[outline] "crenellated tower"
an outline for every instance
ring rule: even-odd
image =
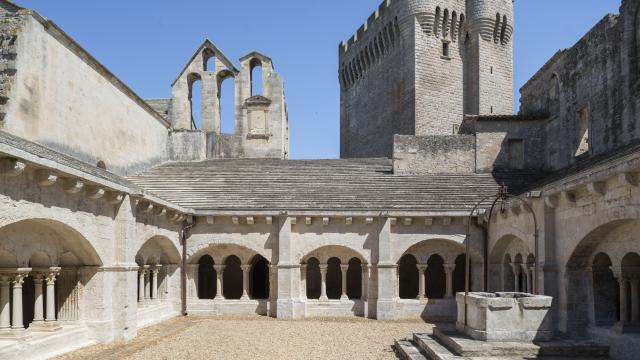
[[[465,104],[465,113],[472,114],[512,114],[514,110],[513,103],[513,55],[512,36],[514,28],[514,21],[513,0],[467,0],[467,8],[469,17],[468,28],[468,43],[469,61],[467,69],[467,91],[469,95]]]
[[[513,30],[513,0],[385,0],[349,40],[341,43],[339,49],[339,75],[341,90],[341,157],[391,157],[393,150],[393,136],[397,134],[423,136],[456,134],[465,114],[513,114],[512,36]]]

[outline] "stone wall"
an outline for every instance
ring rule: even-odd
[[[409,136],[395,135],[394,140],[394,152],[393,156],[394,174],[401,175],[435,173],[471,173],[475,172],[476,140],[473,135],[425,136]]]
[[[637,51],[640,40],[638,36],[637,1],[628,0],[623,2],[620,15],[608,15],[571,48],[558,52],[521,90],[521,113],[529,115],[548,115],[550,119],[546,127],[547,146],[545,156],[546,168],[556,170],[572,164],[581,159],[605,153],[640,138],[637,111],[639,105],[638,94],[638,60]],[[589,149],[585,152],[579,150],[584,133],[580,125],[581,116],[585,118]]]
[[[341,157],[391,157],[393,148],[393,135],[448,135],[456,133],[465,114],[511,114],[513,110],[512,50],[513,14],[512,2],[503,0],[478,0],[467,2],[456,0],[440,1],[420,0],[403,2],[385,1],[349,41],[341,43],[339,50],[340,60],[339,77],[341,88]],[[378,55],[378,43],[386,45],[383,40],[388,32],[391,48],[386,47],[382,55]]]
[[[39,143],[92,164],[103,161],[108,169],[120,175],[142,170],[167,159],[167,133],[168,123],[125,85],[87,53],[54,24],[41,18],[37,14],[23,11],[14,14],[4,14],[3,21],[18,17],[20,22],[20,30],[14,31],[5,28],[5,36],[15,36],[16,72],[10,89],[10,100],[5,108],[6,114],[0,125],[2,130]]]

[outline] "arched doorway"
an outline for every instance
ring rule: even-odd
[[[319,261],[316,257],[312,257],[307,260],[306,273],[306,295],[308,299],[319,299],[321,295],[321,274],[319,266]]]
[[[453,274],[453,296],[459,292],[465,292],[465,284],[466,262],[466,256],[463,254],[456,257],[455,264],[455,268]],[[470,290],[472,287],[472,281],[473,277],[471,274],[472,269],[470,266]]]
[[[416,299],[419,294],[419,276],[426,276],[423,274],[419,274],[416,258],[410,254],[406,254],[400,259],[399,266],[399,295],[401,299]]]
[[[337,257],[332,257],[327,261],[326,288],[327,297],[330,299],[340,299],[342,292],[342,286],[341,261]]]
[[[427,262],[426,277],[426,292],[427,298],[436,299],[444,298],[446,291],[446,274],[444,268],[444,259],[439,255],[435,254],[430,257]]]
[[[199,299],[214,299],[217,289],[216,272],[214,268],[214,261],[212,257],[208,255],[204,255],[199,259],[198,264],[198,285],[197,290]]]
[[[269,294],[270,283],[269,280],[269,265],[267,260],[263,257],[257,254],[253,259],[252,262],[249,280],[250,296],[254,299],[269,299]]]
[[[233,300],[237,300],[241,298],[243,293],[243,276],[241,266],[241,261],[236,255],[232,255],[227,257],[225,263],[223,287],[223,292],[225,299]]]
[[[362,296],[362,263],[360,259],[356,258],[352,258],[349,262],[349,266],[347,272],[347,295],[349,299],[360,299]]]
[[[608,255],[604,253],[599,253],[594,258],[592,267],[593,285],[594,307],[595,322],[597,326],[612,326],[618,320],[619,308],[619,287],[611,269],[612,263]]]

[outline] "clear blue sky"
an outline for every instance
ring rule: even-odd
[[[271,57],[278,71],[283,75],[289,111],[292,158],[333,158],[339,156],[339,87],[337,77],[338,43],[352,34],[372,12],[381,0],[234,0],[192,0],[184,1],[162,0],[120,0],[98,1],[76,0],[17,0],[17,4],[37,10],[41,15],[54,21],[143,98],[170,97],[170,85],[188,59],[205,38],[209,38],[233,61],[255,49]],[[514,63],[515,67],[515,91],[559,49],[571,46],[606,14],[618,12],[620,0],[516,0],[516,23]]]

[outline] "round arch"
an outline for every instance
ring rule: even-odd
[[[173,242],[167,237],[160,235],[156,235],[145,241],[140,247],[136,255],[137,261],[141,260],[143,262],[138,265],[147,265],[152,264],[151,260],[155,260],[154,264],[164,263],[175,264],[180,264],[182,260],[181,259],[180,253]]]
[[[199,258],[205,255],[210,255],[214,260],[216,264],[223,264],[228,256],[235,255],[241,260],[242,264],[249,264],[255,255],[259,255],[269,260],[270,256],[265,249],[251,248],[243,245],[232,243],[224,243],[214,244],[208,243],[193,247],[187,250],[187,263],[192,264],[197,264]]]
[[[53,219],[37,218],[19,220],[11,223],[4,224],[0,229],[0,250],[14,255],[18,267],[27,267],[32,255],[37,252],[45,253],[50,257],[51,265],[56,266],[66,259],[74,259],[78,265],[93,266],[102,266],[103,262],[97,251],[84,234],[69,225]]]
[[[323,246],[309,252],[301,258],[301,263],[306,263],[311,258],[315,258],[322,264],[327,264],[330,258],[335,258],[339,259],[341,264],[347,264],[352,258],[356,258],[365,264],[367,263],[366,258],[359,252],[349,247],[338,245],[326,245],[328,246]]]

